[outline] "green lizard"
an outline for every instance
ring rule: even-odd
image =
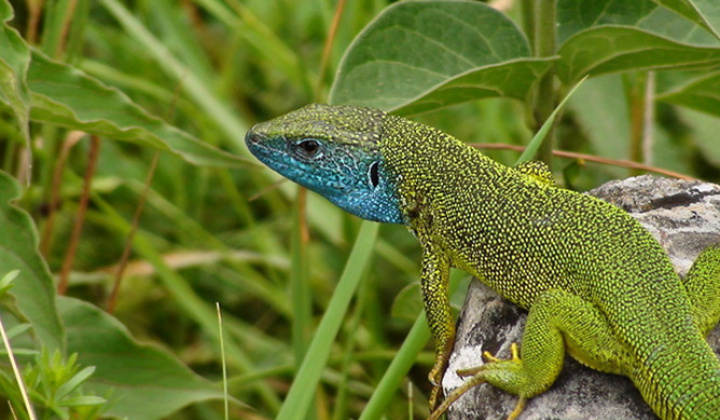
[[[582,363],[597,370],[628,376],[657,415],[664,419],[720,419],[720,362],[704,339],[720,318],[720,246],[713,245],[701,254],[686,279],[679,279],[663,249],[643,227],[621,209],[589,196],[556,187],[547,168],[534,162],[507,168],[485,156],[477,150],[436,129],[373,109],[348,106],[310,105],[252,128],[245,138],[251,152],[272,169],[322,195],[346,211],[368,220],[405,224],[416,236],[422,248],[421,285],[427,318],[436,343],[436,362],[428,377],[435,386],[430,405],[437,406],[439,384],[453,345],[454,327],[447,295],[449,267],[457,267],[473,274],[510,301],[529,310],[520,353],[515,345],[510,361],[489,357],[489,363],[462,373],[475,375],[464,386],[452,393],[432,415],[436,418],[469,387],[484,381],[520,398],[509,418],[518,417],[527,399],[547,390],[561,371],[565,351]]]

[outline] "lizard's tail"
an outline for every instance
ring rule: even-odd
[[[703,420],[720,419],[720,362],[705,340],[701,339],[690,343],[684,343],[676,350],[652,354],[640,368],[645,371],[635,376],[634,381],[644,398],[661,419]]]
[[[688,274],[683,280],[683,285],[690,300],[693,310],[693,317],[695,325],[701,330],[704,337],[720,322],[720,243],[708,246],[696,259]]]

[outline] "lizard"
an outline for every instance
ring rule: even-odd
[[[518,418],[530,398],[547,390],[559,375],[566,352],[585,365],[600,371],[628,376],[655,413],[662,419],[720,419],[720,362],[704,339],[720,319],[720,244],[710,245],[696,260],[686,278],[677,275],[665,251],[646,229],[620,208],[590,196],[556,186],[547,165],[535,162],[509,167],[492,160],[478,150],[437,129],[374,108],[312,104],[252,127],[244,138],[251,153],[272,170],[320,194],[344,210],[366,220],[406,225],[419,241],[421,249],[420,285],[428,324],[435,341],[436,358],[428,377],[434,387],[430,397],[431,419],[436,419],[468,388],[484,382],[518,396],[518,402],[508,418]],[[476,277],[510,301],[529,312],[520,347],[512,346],[512,358],[502,361],[486,353],[487,364],[458,373],[472,377],[465,384],[448,395],[440,405],[439,386],[453,346],[454,324],[447,294],[450,267],[460,268]]]

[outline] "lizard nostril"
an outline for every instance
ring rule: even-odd
[[[245,138],[247,144],[255,144],[261,142],[264,138],[264,136],[258,133],[251,130],[247,134]]]

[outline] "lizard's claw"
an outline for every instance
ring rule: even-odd
[[[436,364],[431,371],[428,376],[430,382],[433,386],[430,396],[429,401],[429,407],[431,411],[435,410],[438,406],[442,398],[442,387],[441,383],[445,367]]]
[[[426,420],[438,420],[449,407],[453,403],[469,390],[479,384],[486,382],[484,370],[487,370],[487,365],[480,366],[466,369],[461,369],[457,370],[457,374],[461,376],[473,376],[460,386],[451,392],[439,406],[431,412],[431,416]],[[520,415],[524,408],[527,398],[521,396],[515,408],[508,417],[508,420],[514,420]],[[519,351],[517,343],[511,343],[511,361],[516,362],[520,362]],[[499,359],[488,352],[484,352],[483,355],[491,364],[504,361]],[[431,409],[434,407],[431,404]]]
[[[463,369],[459,369],[456,371],[459,376],[470,376],[475,375],[481,371],[483,365],[475,367]],[[517,343],[512,343],[510,348],[512,361],[520,361],[519,353],[519,349]],[[498,363],[504,360],[496,357],[486,350],[483,354],[483,357],[490,363]]]
[[[435,365],[428,375],[428,379],[431,384],[435,387],[437,387],[441,386],[443,372],[444,368],[442,372],[438,367],[438,365]]]
[[[429,407],[431,411],[435,410],[438,406],[443,397],[442,392],[442,379],[446,370],[449,357],[449,351],[445,351],[437,354],[435,363],[428,376],[429,381],[433,386],[429,400]]]

